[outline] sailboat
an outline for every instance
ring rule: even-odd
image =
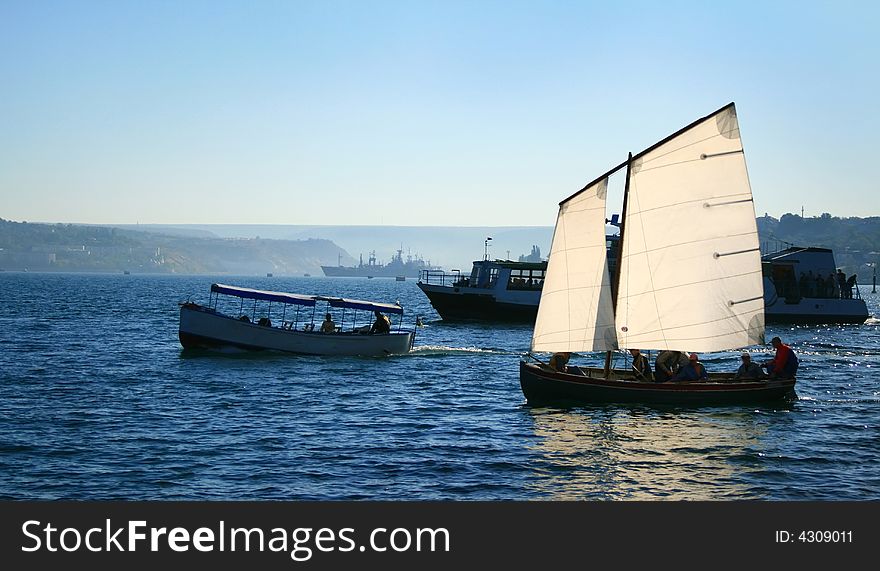
[[[552,400],[694,404],[717,404],[784,399],[793,393],[796,379],[733,380],[733,374],[710,373],[708,381],[656,383],[638,379],[632,370],[615,370],[611,366],[613,352],[621,348],[707,352],[727,351],[764,343],[764,312],[761,261],[754,206],[734,102],[709,114],[611,169],[560,203],[547,269],[531,345],[531,352],[578,353],[603,351],[607,354],[605,368],[569,366],[559,370],[541,362],[520,362],[520,385],[529,402]],[[605,207],[609,177],[626,168],[626,174],[617,261],[612,273],[606,260]]]

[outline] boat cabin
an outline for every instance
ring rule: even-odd
[[[508,290],[540,290],[543,285],[546,269],[546,263],[540,262],[478,261],[474,261],[471,276],[464,281],[460,286],[490,289],[495,289],[500,283]]]
[[[813,247],[792,247],[762,256],[762,272],[765,279],[765,296],[777,296],[791,303],[796,302],[802,298],[834,299],[860,299],[855,277],[838,273],[832,249]]]

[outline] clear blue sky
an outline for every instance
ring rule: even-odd
[[[875,2],[619,2],[403,1],[390,2],[278,1],[0,1],[0,217],[13,220],[96,223],[236,223],[438,225],[553,225],[557,202],[625,158],[730,101],[736,101],[757,211],[775,216],[804,207],[805,215],[878,216],[880,205],[876,176],[880,89],[880,10]]]

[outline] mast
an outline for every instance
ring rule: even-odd
[[[633,156],[630,151],[626,164],[627,169],[623,199],[623,203],[619,228],[620,228],[620,236],[618,241],[617,250],[616,265],[614,275],[611,286],[612,306],[612,311],[616,319],[616,313],[617,297],[621,272],[624,235],[626,224],[627,203],[630,184],[630,174]],[[604,373],[605,378],[609,378],[611,370],[612,351],[607,351],[606,354]]]

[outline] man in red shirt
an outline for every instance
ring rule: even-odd
[[[797,372],[798,364],[798,360],[791,348],[787,345],[783,343],[779,337],[774,337],[771,342],[776,351],[774,359],[765,363],[768,371],[768,375],[772,378],[793,378]]]

